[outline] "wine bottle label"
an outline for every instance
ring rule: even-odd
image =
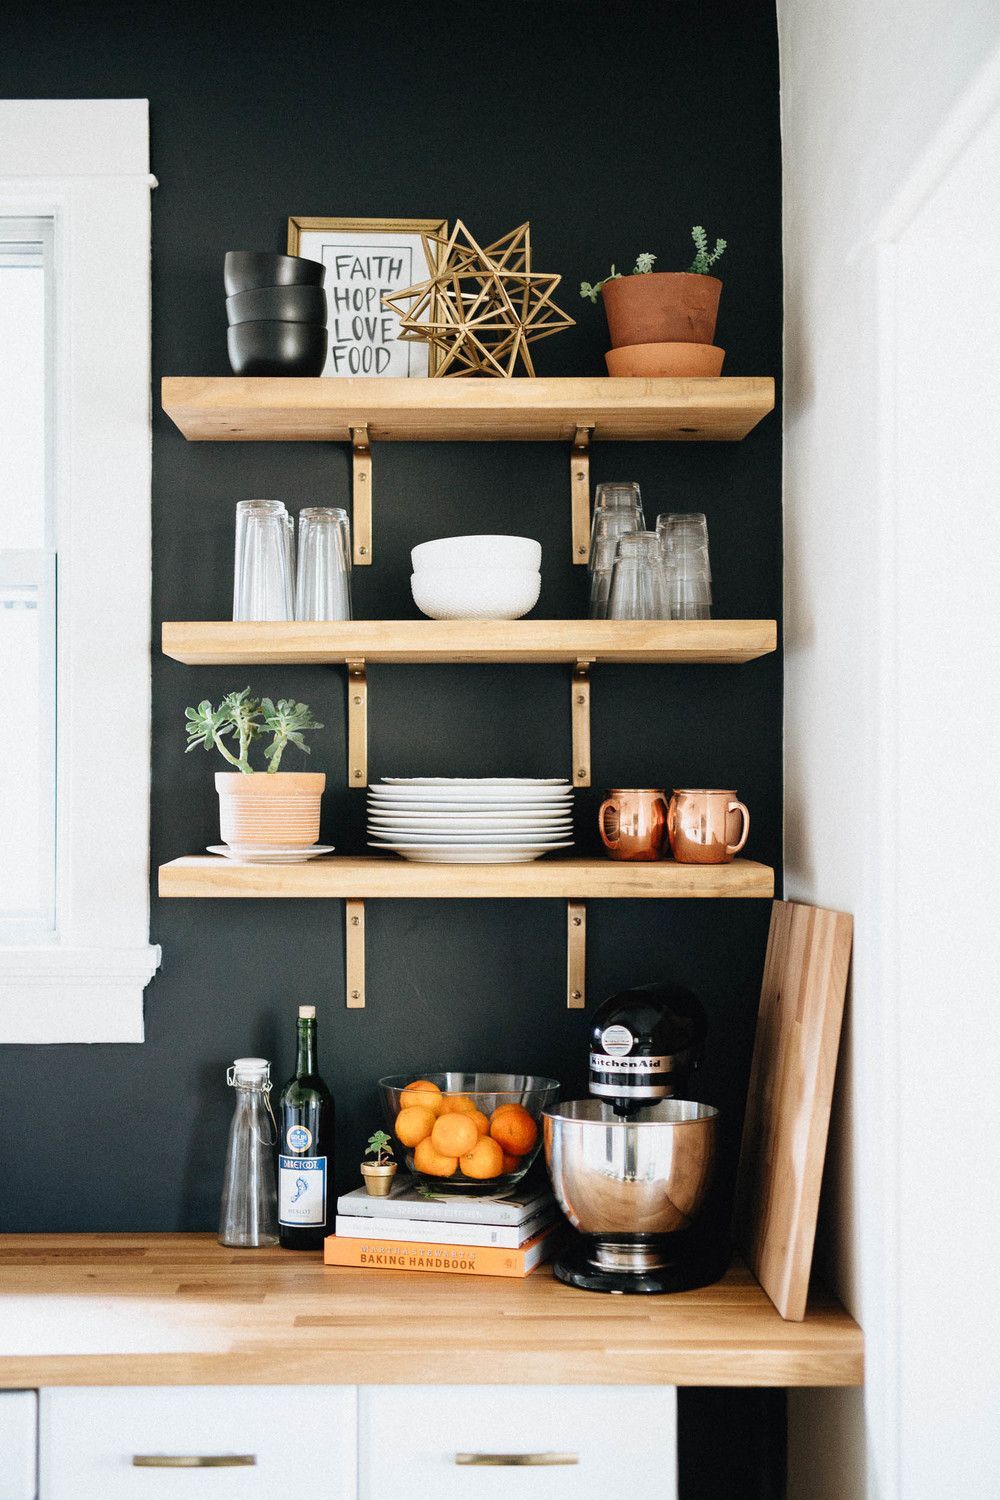
[[[280,1155],[279,1160],[279,1224],[295,1227],[324,1225],[326,1221],[326,1191],[327,1157],[304,1158]]]

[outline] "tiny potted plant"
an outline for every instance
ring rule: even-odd
[[[691,232],[696,254],[687,272],[654,272],[655,254],[641,252],[631,273],[623,276],[613,265],[609,276],[595,284],[581,282],[581,297],[596,303],[599,292],[602,296],[613,348],[605,355],[609,373],[614,376],[719,375],[725,352],[713,344],[722,282],[709,273],[725,251],[727,242],[718,238],[710,251],[705,228],[696,225]]]
[[[220,801],[221,838],[227,845],[309,847],[318,840],[321,798],[326,779],[325,773],[279,772],[283,753],[290,744],[309,755],[310,749],[303,739],[304,733],[322,728],[307,705],[288,699],[252,698],[249,688],[228,694],[216,709],[208,700],[186,709],[188,752],[200,746],[207,750],[216,749],[235,770],[216,773],[215,782]],[[263,751],[267,774],[256,774],[248,756],[256,740],[271,735]]]
[[[390,1137],[384,1130],[377,1130],[369,1139],[364,1157],[373,1157],[371,1161],[363,1160],[360,1168],[367,1193],[372,1196],[381,1197],[389,1196],[397,1169],[397,1164],[393,1158],[393,1150]]]

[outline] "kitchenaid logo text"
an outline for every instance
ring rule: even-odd
[[[629,1072],[634,1073],[650,1071],[664,1071],[668,1069],[672,1060],[665,1056],[614,1057],[592,1052],[590,1056],[590,1066],[592,1070],[603,1073],[618,1073]]]

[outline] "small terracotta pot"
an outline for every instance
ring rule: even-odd
[[[362,1162],[360,1168],[368,1195],[379,1197],[389,1197],[394,1177],[397,1171],[397,1164],[393,1162],[378,1165],[374,1163]]]
[[[214,778],[220,802],[220,833],[224,843],[266,846],[279,845],[307,847],[317,842],[319,836],[321,799],[326,780],[325,773],[257,772],[250,774],[217,772]]]
[[[715,377],[721,374],[725,351],[715,345],[677,342],[665,342],[622,346],[607,351],[605,357],[609,375],[615,377]]]
[[[722,282],[718,278],[694,273],[651,272],[615,278],[605,283],[602,293],[612,345],[616,348],[631,345],[669,342],[713,344]]]

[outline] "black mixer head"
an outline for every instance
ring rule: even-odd
[[[696,995],[682,986],[665,981],[623,991],[607,999],[595,1013],[591,1039],[589,1069],[589,1093],[608,1101],[621,1116],[666,1097],[690,1098],[689,1080],[702,1058],[707,1027],[704,1010]]]

